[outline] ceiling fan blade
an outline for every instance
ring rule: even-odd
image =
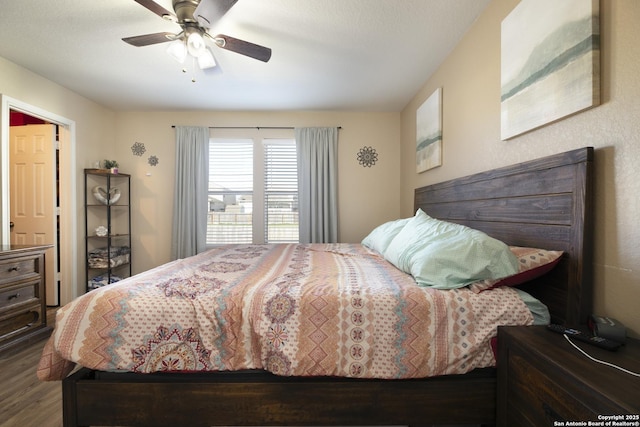
[[[176,36],[175,34],[167,32],[156,33],[143,35],[124,38],[122,40],[131,45],[138,47],[167,42],[174,40]]]
[[[238,0],[201,0],[193,14],[194,17],[199,24],[204,27],[209,28],[231,9]]]
[[[157,3],[153,0],[133,0],[135,1],[152,12],[163,18],[167,16],[172,18],[172,20],[176,18],[173,12],[166,9],[162,6]]]
[[[252,43],[221,34],[218,34],[213,38],[217,45],[221,48],[235,52],[267,63],[271,57],[272,52],[270,48],[265,47]]]

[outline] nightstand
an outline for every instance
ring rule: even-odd
[[[561,334],[549,331],[544,326],[514,327],[500,327],[498,331],[498,351],[497,426],[555,426],[572,425],[566,422],[603,422],[615,420],[604,416],[622,416],[616,421],[640,423],[640,378],[592,361],[572,347]],[[617,365],[634,372],[640,372],[640,342],[628,339],[625,345],[614,353],[585,343],[573,341],[592,357]]]

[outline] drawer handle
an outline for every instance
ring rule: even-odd
[[[10,268],[7,270],[10,272],[15,272],[20,270],[21,269],[17,266],[14,266]]]
[[[20,297],[20,293],[15,293],[17,294],[10,295],[8,298],[9,302],[10,301],[14,299],[16,299]]]

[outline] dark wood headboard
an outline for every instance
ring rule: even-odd
[[[534,247],[565,252],[561,261],[549,274],[520,287],[544,302],[549,308],[554,323],[579,324],[585,322],[592,309],[592,272],[593,250],[592,187],[593,147],[587,147],[473,175],[415,189],[414,208],[420,208],[432,217],[462,224],[482,231],[510,245]]]

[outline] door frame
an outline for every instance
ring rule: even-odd
[[[0,200],[1,205],[0,232],[0,244],[8,245],[10,240],[9,152],[10,110],[18,111],[60,126],[59,176],[60,184],[60,233],[59,237],[60,269],[61,273],[59,302],[62,306],[80,294],[77,288],[77,256],[78,252],[77,248],[76,171],[76,126],[75,121],[7,96],[0,94],[1,100],[0,123]]]

